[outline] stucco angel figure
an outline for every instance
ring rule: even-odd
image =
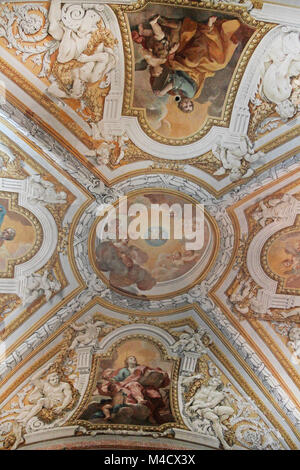
[[[93,321],[93,319],[87,319],[82,325],[78,325],[74,324],[70,326],[76,331],[80,331],[81,332],[73,341],[70,347],[71,350],[76,348],[77,346],[81,346],[94,345],[97,340],[102,328],[106,325],[104,321]]]
[[[188,352],[203,353],[207,351],[201,340],[205,331],[200,328],[197,331],[192,333],[184,332],[181,334],[179,339],[171,346],[171,350],[176,353]]]
[[[293,327],[289,332],[288,337],[289,335],[289,340],[288,345],[292,347],[293,351],[291,361],[294,364],[299,364],[300,362],[300,328],[298,327]]]
[[[213,146],[212,151],[214,155],[221,163],[222,167],[215,171],[213,175],[224,175],[228,169],[230,172],[229,177],[231,181],[235,181],[241,178],[247,178],[253,175],[254,171],[250,166],[250,164],[256,161],[260,158],[264,156],[264,153],[260,151],[256,152],[253,144],[247,136],[241,136],[239,142],[235,144],[229,144],[223,143],[222,137],[218,139],[216,144]]]
[[[268,202],[268,207],[262,200],[259,204],[259,208],[254,212],[253,217],[264,228],[268,220],[272,220],[274,222],[281,222],[285,219],[289,218],[294,213],[295,207],[298,203],[297,199],[293,195],[286,193],[279,199],[270,199]]]
[[[16,157],[9,147],[4,144],[5,143],[0,143],[0,152],[3,152],[8,158],[8,164],[10,164],[14,162],[16,158]]]
[[[31,175],[28,179],[28,184],[31,193],[29,197],[31,203],[36,204],[62,204],[66,203],[67,194],[63,191],[57,192],[53,183],[42,178],[41,175]]]
[[[13,449],[17,448],[20,443],[23,442],[22,431],[22,426],[26,426],[30,419],[38,415],[42,409],[50,410],[56,414],[54,415],[60,415],[72,401],[72,390],[70,384],[62,381],[60,375],[54,370],[51,371],[51,366],[47,365],[35,374],[30,381],[34,387],[28,398],[29,404],[24,406],[21,410],[14,410],[19,412],[13,422],[13,429],[16,439]]]
[[[46,269],[43,274],[34,273],[27,277],[26,286],[23,297],[25,304],[30,304],[40,297],[41,295],[45,295],[46,302],[48,301],[54,293],[58,292],[61,286],[60,282],[56,278],[52,272],[52,278],[50,278],[50,272]]]
[[[100,31],[99,26],[101,19],[99,12],[104,6],[91,4],[83,5],[76,4],[72,5],[66,4],[62,7],[61,0],[52,0],[49,12],[49,34],[55,39],[60,42],[57,57],[52,69],[52,74],[55,79],[46,91],[58,98],[71,98],[80,99],[83,95],[86,89],[86,85],[90,83],[95,83],[100,80],[114,68],[116,64],[116,57],[113,51],[114,40],[107,37],[105,42],[103,36],[103,31]],[[111,41],[111,48],[106,44]]]
[[[253,282],[251,278],[246,278],[244,279],[240,279],[238,283],[234,288],[232,292],[229,297],[229,300],[234,304],[235,308],[239,313],[243,314],[247,314],[249,311],[249,307],[252,297],[255,295],[253,289]]]
[[[299,30],[289,31],[283,27],[281,34],[273,41],[272,46],[269,50],[264,62],[262,73],[261,93],[267,100],[276,104],[276,110],[283,120],[293,117],[297,111],[297,107],[291,98],[293,91],[297,91],[299,87],[293,77],[299,77],[300,73],[300,34]]]
[[[100,144],[97,149],[84,152],[87,157],[94,157],[99,165],[101,166],[110,164],[114,166],[118,165],[125,155],[125,151],[128,145],[129,139],[125,132],[119,135],[115,135],[103,133],[99,133],[98,131],[101,127],[101,123],[95,124],[91,123],[92,133],[94,138],[96,139],[99,137],[106,140]]]
[[[224,425],[224,421],[234,414],[234,410],[232,407],[225,403],[226,396],[224,392],[220,389],[223,385],[221,379],[216,377],[212,377],[205,386],[204,383],[195,393],[185,407],[187,415],[193,419],[196,415],[196,420],[208,420],[211,424],[216,436],[220,441],[224,449],[228,450],[230,447],[225,440],[223,432]]]

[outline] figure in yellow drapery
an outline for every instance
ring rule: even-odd
[[[234,35],[240,27],[240,22],[237,20],[217,20],[216,17],[212,17],[207,24],[200,23],[188,18],[183,19],[179,33],[179,46],[173,57],[171,56],[168,61],[169,68],[173,70],[179,70],[185,72],[194,80],[197,85],[197,90],[194,96],[195,99],[200,95],[205,79],[214,75],[215,72],[226,67],[233,55],[238,43],[237,37]]]
[[[151,77],[159,77],[166,68],[170,71],[164,87],[155,93],[159,96],[163,96],[167,93],[180,95],[181,99],[179,106],[182,111],[189,112],[194,108],[191,99],[197,98],[201,93],[206,78],[211,77],[218,71],[224,69],[231,60],[239,41],[241,25],[238,19],[228,20],[221,20],[212,15],[206,24],[199,22],[187,17],[182,20],[177,20],[160,17],[156,20],[164,34],[163,41],[168,44],[169,54],[166,59],[156,59],[154,49],[149,60],[145,57],[150,67]],[[156,65],[155,60],[159,60]]]

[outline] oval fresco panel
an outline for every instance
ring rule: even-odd
[[[294,230],[287,233],[282,233],[277,237],[274,240],[270,245],[267,252],[267,263],[272,275],[280,281],[280,285],[285,289],[289,289],[296,290],[300,289],[300,230]]]
[[[40,246],[42,239],[42,230],[39,223],[32,213],[17,205],[17,196],[15,195],[9,199],[0,197],[0,277],[12,277],[13,273],[13,269],[15,265],[26,261],[34,256]]]
[[[181,210],[184,215],[185,206],[190,205],[193,225],[190,229],[195,230],[196,208],[196,202],[189,197],[180,195],[173,192],[149,190],[142,193],[136,193],[129,196],[127,200],[128,211],[132,210],[134,204],[140,204],[146,209],[143,215],[146,229],[141,229],[141,237],[133,239],[131,222],[137,219],[132,216],[127,218],[128,234],[127,239],[107,239],[106,231],[107,227],[107,215],[95,224],[92,233],[90,247],[90,258],[96,272],[109,286],[124,294],[146,298],[161,298],[181,292],[198,282],[209,268],[217,251],[218,240],[215,223],[205,212],[199,227],[203,236],[203,242],[197,250],[187,246],[193,239],[188,240],[182,223],[182,234],[179,239],[174,231],[176,226],[173,221],[178,220]],[[170,211],[171,206],[177,207],[178,213],[169,219],[162,216],[158,224],[151,215],[150,210],[156,205],[160,206],[165,205],[165,215]],[[117,225],[120,225],[120,216],[116,215]]]

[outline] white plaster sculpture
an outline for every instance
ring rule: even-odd
[[[84,154],[88,157],[95,157],[97,162],[100,166],[106,165],[110,163],[111,154],[115,148],[115,144],[111,142],[105,142],[105,141],[100,144],[96,150],[89,151]]]
[[[62,204],[66,203],[67,196],[65,192],[57,192],[53,183],[49,181],[44,180],[40,175],[33,175],[28,177],[28,181],[29,193],[28,198],[32,204],[39,204],[43,205],[50,204]]]
[[[300,307],[296,307],[291,310],[287,310],[289,311],[282,310],[280,311],[280,315],[284,317],[284,318],[288,318],[292,316],[300,314]]]
[[[96,128],[100,126],[101,128],[101,124],[96,125],[92,123],[91,125],[94,138],[100,137],[106,140],[100,144],[97,149],[86,152],[85,155],[88,157],[95,157],[97,164],[101,166],[111,164],[115,166],[119,164],[125,155],[125,151],[127,147],[128,143],[128,137],[125,132],[119,135],[106,135],[97,133]]]
[[[276,104],[276,110],[284,122],[294,116],[298,110],[298,104],[295,94],[298,96],[299,92],[299,83],[298,79],[300,75],[300,30],[289,30],[291,28],[283,27],[280,34],[273,42],[265,58],[261,74],[262,76],[261,93],[264,98],[271,102]]]
[[[53,279],[50,278],[50,274],[48,270],[45,270],[43,274],[39,274],[35,273],[30,275],[26,278],[26,286],[22,298],[25,305],[31,304],[33,302],[41,296],[44,295],[47,302],[54,293],[58,292],[61,287],[60,283],[53,275]]]
[[[248,314],[251,309],[255,314],[266,314],[273,315],[269,308],[269,297],[264,295],[263,289],[259,289],[256,293],[255,285],[250,277],[248,278],[241,279],[239,283],[229,297],[229,299],[232,303],[238,312],[244,315]]]
[[[193,396],[185,406],[185,410],[188,416],[196,418],[193,424],[196,431],[198,424],[206,420],[206,421],[210,422],[216,436],[220,441],[224,449],[228,450],[231,448],[226,441],[224,437],[223,431],[225,427],[224,423],[228,418],[234,414],[234,409],[225,403],[226,396],[224,392],[219,389],[223,385],[221,379],[217,377],[212,377],[206,385],[202,385],[197,390]]]
[[[265,227],[267,220],[271,219],[274,222],[281,222],[289,218],[294,211],[295,207],[298,203],[297,199],[290,194],[286,193],[280,198],[276,199],[272,199],[267,202],[267,206],[262,200],[259,204],[259,208],[254,212],[253,216],[255,220],[259,222],[262,227]]]
[[[8,162],[6,163],[10,164],[13,163],[16,157],[15,156],[9,147],[2,143],[0,143],[0,152],[6,153],[5,154],[8,158]],[[4,165],[5,164],[1,156],[1,161],[3,162],[2,167],[2,169]],[[1,162],[0,164],[0,171],[1,169]]]
[[[49,366],[46,366],[31,379],[31,383],[35,386],[29,397],[30,405],[25,406],[25,409],[18,416],[18,421],[26,424],[32,417],[37,415],[42,408],[53,410],[58,414],[62,412],[72,400],[72,392],[69,383],[61,381],[59,374],[56,372],[49,372],[44,379],[40,378],[49,370]]]
[[[23,442],[23,436],[22,438],[23,429],[34,416],[35,418],[43,408],[54,412],[58,415],[69,405],[72,399],[72,391],[69,383],[61,381],[60,377],[58,373],[49,371],[51,366],[48,365],[33,376],[30,382],[34,387],[28,398],[28,404],[19,409],[14,409],[14,413],[18,413],[14,419],[10,418],[9,419],[12,423],[12,428],[14,432],[16,439],[12,448],[15,449]],[[46,374],[44,378],[41,377]]]
[[[77,61],[78,65],[70,70],[72,85],[69,91],[62,90],[57,81],[53,80],[47,91],[52,95],[58,98],[72,98],[79,99],[83,96],[87,83],[95,83],[100,80],[116,66],[116,57],[112,49],[107,47],[100,43],[93,54],[85,54],[86,50],[93,33],[97,31],[99,23],[101,19],[100,12],[104,7],[100,5],[81,4],[66,4],[62,7],[61,0],[52,0],[49,12],[49,34],[59,42],[59,47],[57,59],[57,63],[64,64],[73,60]]]
[[[292,355],[291,362],[295,364],[299,364],[300,362],[300,327],[294,327],[291,328],[288,334],[289,340],[288,345],[292,347],[293,351]]]
[[[247,136],[241,136],[239,143],[225,143],[222,138],[218,139],[216,144],[212,148],[213,155],[220,161],[222,165],[218,170],[214,172],[214,175],[224,175],[228,169],[229,171],[229,177],[231,181],[235,181],[241,178],[247,178],[253,175],[254,171],[251,167],[251,163],[255,162],[259,159],[264,156],[264,153],[260,151],[256,152],[254,149],[254,145]],[[243,173],[243,163],[247,170]]]
[[[99,321],[94,322],[92,318],[90,318],[81,325],[72,324],[70,327],[76,331],[82,332],[77,336],[76,336],[72,343],[70,347],[71,350],[75,349],[79,346],[91,346],[96,344],[100,333],[102,328],[106,325],[105,322]]]
[[[187,302],[192,303],[197,302],[206,309],[208,310],[212,309],[214,305],[212,301],[208,296],[207,294],[209,290],[209,285],[207,281],[208,280],[204,280],[199,284],[198,284],[188,291],[188,293],[182,296]],[[216,217],[215,213],[214,216]]]
[[[52,39],[47,41],[48,31],[48,10],[40,4],[32,3],[21,4],[15,3],[12,8],[6,6],[1,10],[0,21],[0,36],[6,39],[9,49],[14,49],[19,57],[25,62],[30,58],[31,62],[36,65],[41,67],[38,77],[47,77],[51,61],[50,56],[54,53],[58,46],[57,42]],[[0,104],[5,104],[5,100],[1,95]]]
[[[184,352],[189,352],[202,353],[206,352],[206,348],[202,342],[202,338],[205,332],[199,327],[197,331],[192,333],[187,332],[181,333],[180,338],[171,346],[171,350],[176,353],[180,354]]]

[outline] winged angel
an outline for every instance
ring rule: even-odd
[[[101,26],[102,22],[100,12],[104,6],[94,4],[82,5],[77,4],[71,5],[66,4],[62,7],[61,0],[52,0],[49,12],[49,34],[59,42],[58,54],[52,68],[52,74],[54,79],[47,91],[52,95],[58,98],[68,98],[81,99],[86,92],[88,84],[93,84],[103,79],[116,65],[116,59],[113,49],[115,45],[115,40],[110,32]]]

